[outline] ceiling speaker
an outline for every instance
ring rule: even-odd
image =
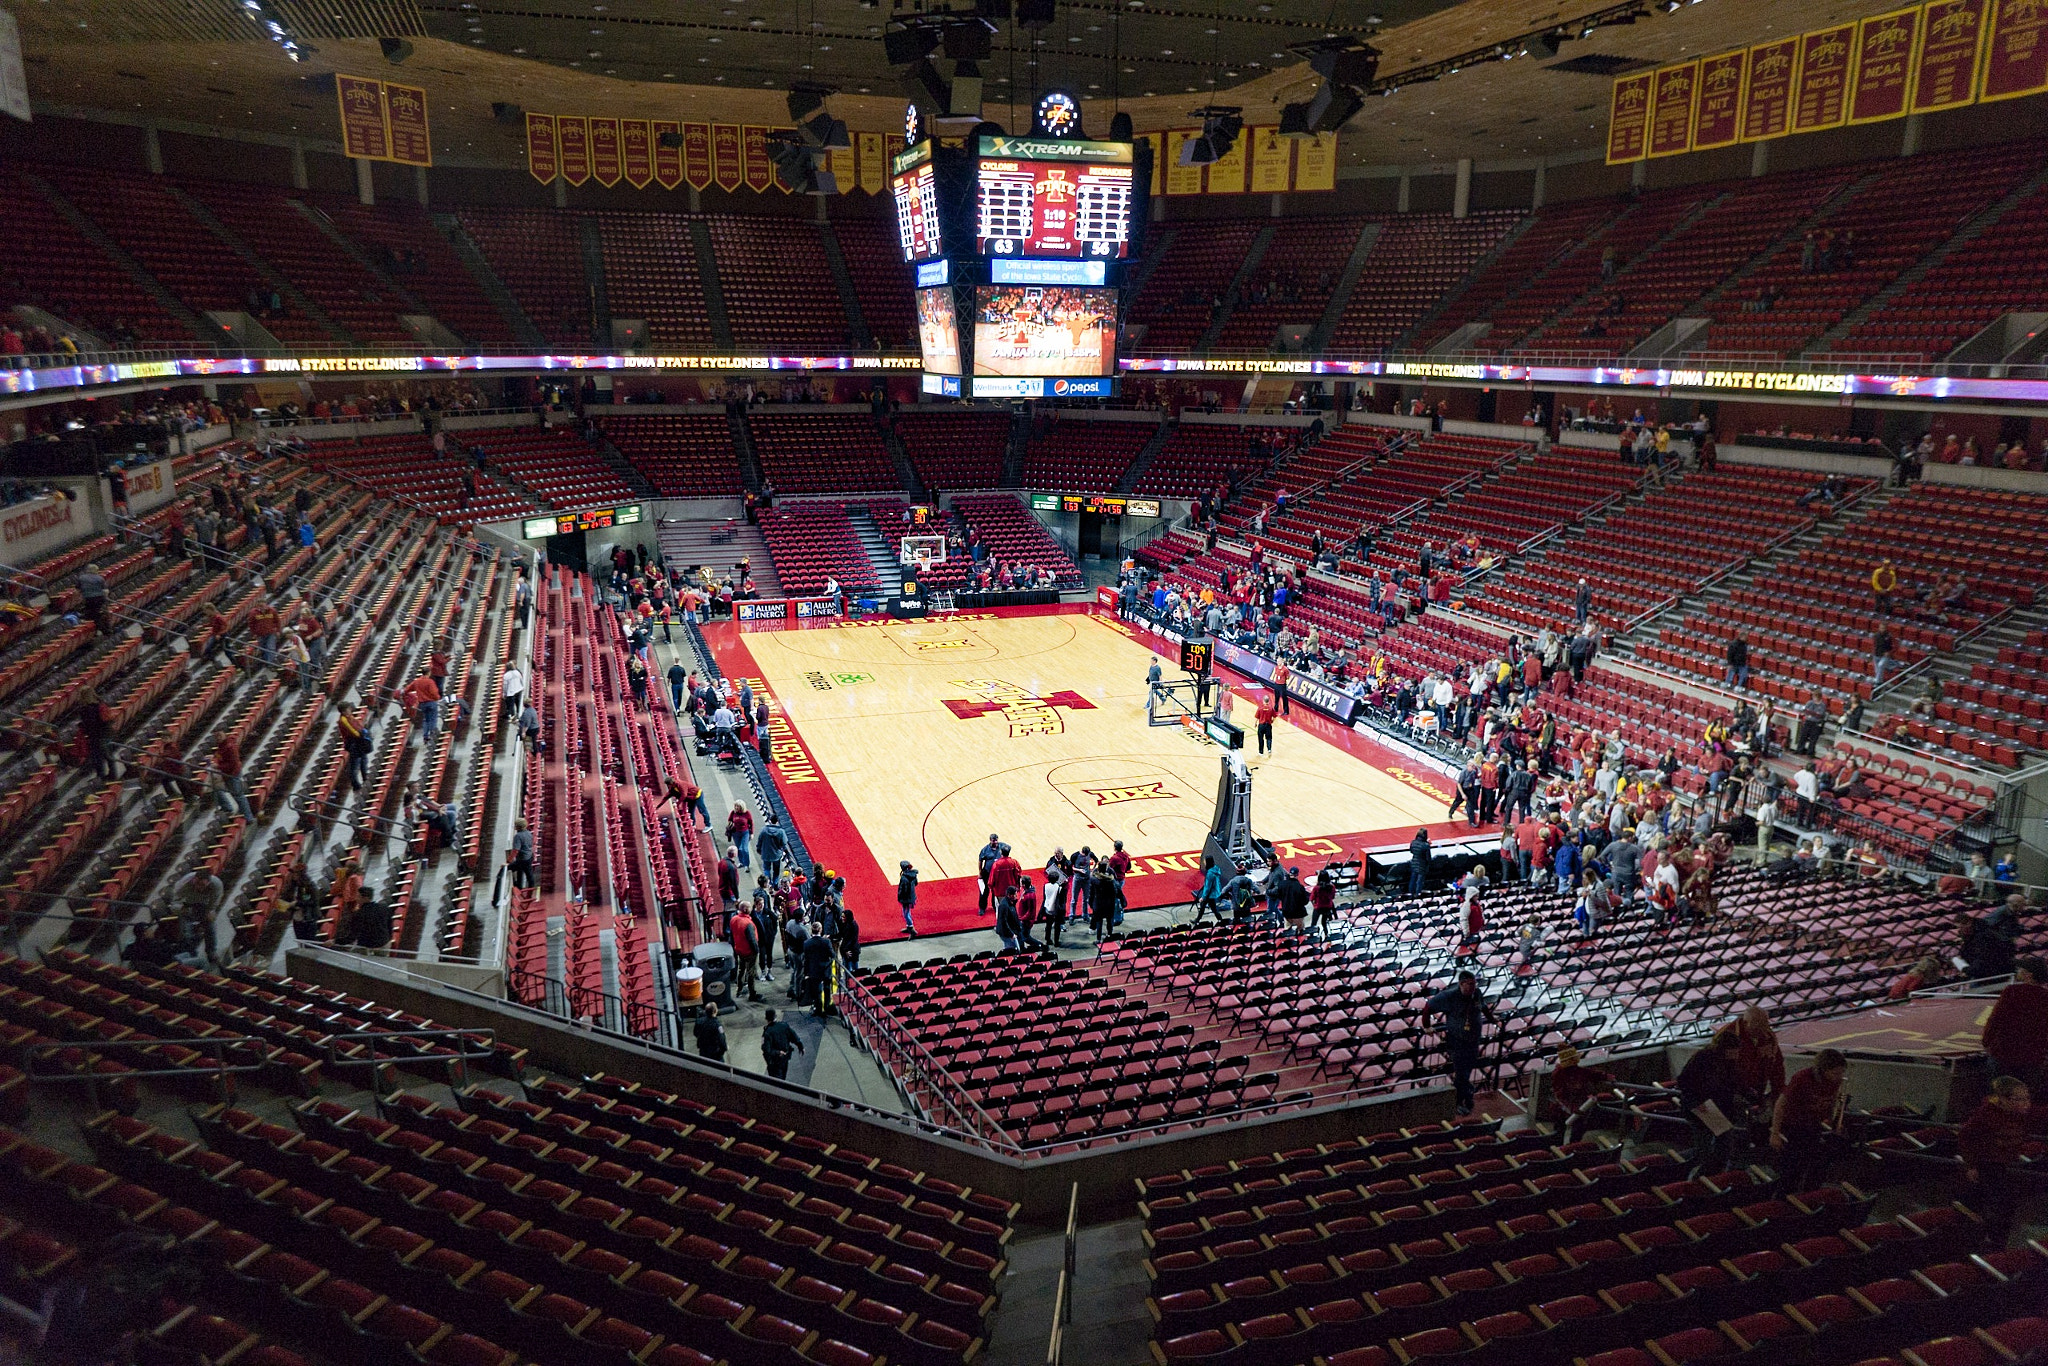
[[[383,37],[378,40],[380,49],[387,62],[394,65],[402,64],[414,53],[414,47],[410,41],[397,37]]]

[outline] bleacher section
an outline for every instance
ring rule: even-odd
[[[886,348],[916,349],[916,325],[908,269],[903,265],[894,218],[864,217],[835,219],[832,226],[854,286],[862,317],[878,344]]]
[[[765,479],[783,494],[896,490],[899,478],[876,420],[865,412],[772,411],[754,407],[746,416],[747,428]]]
[[[826,260],[817,225],[782,219],[720,216],[711,217],[709,224],[726,309],[737,345],[759,349],[777,348],[783,351],[834,353],[847,349],[851,337],[835,279]]]
[[[311,447],[310,460],[412,508],[433,515],[443,523],[493,521],[521,517],[540,510],[533,499],[511,487],[501,476],[489,470],[479,472],[456,440],[445,454],[436,455],[427,437],[417,435],[398,435],[319,443]],[[474,480],[476,495],[469,496],[464,479]]]
[[[725,413],[687,414],[642,414],[616,409],[597,415],[598,429],[664,497],[687,498],[739,497],[743,488],[729,417]]]
[[[1169,247],[1164,230],[1150,233],[1146,250],[1159,254],[1129,310],[1131,317],[1145,325],[1144,348],[1150,352],[1190,348],[1211,324],[1215,305],[1245,260],[1262,225],[1255,222],[1181,223],[1173,226]]]
[[[905,413],[894,418],[894,429],[919,480],[928,492],[993,488],[1000,485],[1011,425],[1008,413]]]
[[[607,300],[613,318],[642,318],[648,325],[650,339],[659,344],[698,346],[711,344],[713,336],[688,218],[676,214],[606,211],[595,215],[603,250]]]
[[[455,434],[461,446],[478,446],[486,452],[491,469],[503,472],[559,510],[637,502],[639,494],[599,458],[588,442],[578,435],[558,429],[494,428]]]
[[[584,269],[578,217],[542,209],[468,208],[458,211],[458,220],[533,324],[550,343],[574,351],[590,346],[595,339],[590,293]]]
[[[41,192],[11,169],[0,175],[0,213],[24,240],[38,243],[35,252],[19,252],[8,268],[25,295],[15,302],[34,302],[54,314],[91,330],[105,332],[121,323],[145,340],[192,341],[190,329],[166,312],[155,296],[142,288],[95,244],[71,229]]]
[[[950,508],[967,527],[972,529],[989,548],[990,557],[998,563],[1050,571],[1061,589],[1078,589],[1081,585],[1081,575],[1077,566],[1039,520],[1012,494],[978,494],[955,497]]]
[[[798,596],[821,593],[828,578],[836,578],[842,591],[851,594],[874,590],[878,585],[875,570],[844,506],[834,502],[810,501],[782,503],[760,516],[760,526],[785,592]]]
[[[1501,303],[1601,232],[1627,206],[1613,199],[1594,199],[1552,206],[1532,216],[1529,225],[1491,264],[1476,272],[1433,322],[1413,339],[1418,349],[1428,349],[1468,323],[1489,320]]]
[[[1114,490],[1147,443],[1159,432],[1156,424],[1149,422],[1103,422],[1074,419],[1034,423],[1024,455],[1023,482],[1027,488],[1084,492],[1106,492]]]
[[[1217,337],[1217,348],[1229,351],[1264,350],[1273,344],[1280,324],[1296,324],[1312,330],[1323,314],[1330,295],[1368,219],[1343,219],[1290,221],[1275,236],[1261,260],[1258,269]],[[1263,290],[1268,296],[1262,300],[1256,297]]]
[[[1303,435],[1301,429],[1266,426],[1184,423],[1169,435],[1138,482],[1136,493],[1191,498],[1237,478],[1262,473],[1271,456],[1265,449],[1254,449],[1254,440],[1262,437],[1290,443]]]
[[[397,318],[406,309],[385,285],[341,251],[279,191],[224,182],[193,182],[187,190],[231,231],[285,277],[303,295],[358,342],[401,345],[413,339]]]
[[[1364,275],[1351,296],[1329,342],[1333,351],[1370,353],[1385,350],[1438,303],[1508,231],[1521,215],[1488,211],[1460,219],[1439,215],[1398,216],[1388,222],[1366,258]]]
[[[299,196],[315,213],[324,215],[401,286],[420,301],[439,322],[476,347],[508,353],[518,349],[510,324],[490,301],[422,209],[401,202],[364,206],[351,200]]]

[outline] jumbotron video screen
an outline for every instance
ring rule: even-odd
[[[979,376],[1094,377],[1114,375],[1120,290],[1112,288],[1040,286],[985,286],[977,289],[972,372]]]

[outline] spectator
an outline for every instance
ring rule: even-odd
[[[2043,1063],[2048,1060],[2048,965],[2039,955],[2020,957],[2014,967],[2014,981],[2001,992],[1982,1028],[1982,1047],[1992,1062],[1994,1073],[2016,1077],[2031,1088],[2041,1084]]]

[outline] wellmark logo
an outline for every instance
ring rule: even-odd
[[[1080,790],[1096,798],[1097,807],[1133,801],[1164,799],[1177,799],[1177,795],[1166,790],[1164,780],[1107,787],[1085,787]]]
[[[970,720],[998,713],[1008,719],[1011,736],[1064,733],[1064,722],[1059,710],[1094,710],[1094,704],[1074,691],[1064,691],[1041,696],[1017,685],[1000,680],[965,679],[951,681],[949,686],[966,690],[974,694],[973,698],[945,698],[944,705],[962,720]]]

